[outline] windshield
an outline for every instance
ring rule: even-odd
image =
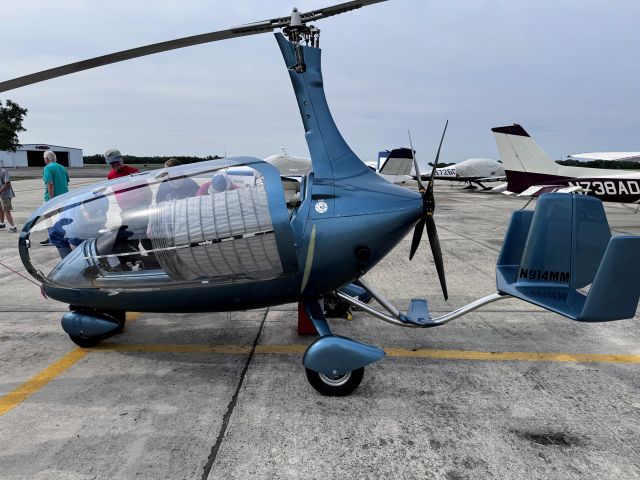
[[[45,282],[63,287],[125,288],[193,282],[203,283],[275,278],[283,273],[271,210],[286,213],[283,190],[275,168],[259,160],[243,158],[197,163],[141,173],[103,182],[56,197],[42,207],[32,218],[25,244],[30,265]],[[40,242],[48,239],[54,248],[41,246]],[[274,186],[268,188],[268,178]]]

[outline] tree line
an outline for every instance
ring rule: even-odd
[[[27,113],[27,109],[21,107],[16,103],[6,99],[5,105],[0,100],[0,150],[14,152],[21,146],[18,139],[18,133],[26,131],[22,124],[23,120]],[[170,158],[176,158],[184,164],[194,163],[222,158],[217,155],[203,157],[191,156],[142,156],[124,155],[125,163],[134,164],[162,164]],[[558,164],[566,166],[607,169],[629,169],[636,170],[640,169],[640,163],[625,161],[611,161],[597,160],[586,162],[575,160],[557,160]],[[83,156],[84,164],[106,164],[104,156],[100,154]],[[440,168],[452,165],[451,163],[438,163],[435,168]],[[430,167],[434,163],[429,163]]]
[[[203,157],[191,156],[145,156],[123,155],[124,162],[127,164],[163,164],[171,158],[175,158],[184,164],[187,164],[223,158],[217,155]],[[103,154],[97,154],[95,155],[83,156],[83,161],[85,165],[90,164],[106,164]]]

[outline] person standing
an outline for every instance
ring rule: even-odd
[[[12,208],[11,198],[16,197],[11,185],[9,173],[7,171],[1,164],[0,167],[0,229],[5,228],[5,215],[10,227],[7,231],[15,233],[18,230],[15,226],[11,212]]]
[[[69,177],[65,167],[57,163],[57,158],[54,152],[48,149],[44,154],[45,167],[43,173],[43,180],[45,185],[44,198],[45,202],[55,197],[68,192]]]
[[[121,152],[117,149],[108,149],[104,154],[106,163],[110,165],[111,169],[108,174],[107,178],[110,180],[140,172],[138,169],[124,164],[124,161]]]
[[[184,176],[180,176],[177,178],[169,178],[160,184],[156,194],[156,203],[160,203],[164,201],[177,200],[195,196],[200,186],[192,179]],[[167,168],[178,166],[183,164],[178,160],[173,157],[164,163],[164,167]]]
[[[65,167],[57,163],[57,158],[54,152],[50,150],[48,150],[43,153],[45,165],[43,172],[44,190],[44,201],[46,202],[55,197],[68,192],[69,176]],[[40,242],[41,245],[50,245],[50,241],[48,237],[45,241]]]
[[[130,181],[124,189],[114,191],[116,200],[121,210],[121,225],[126,226],[129,231],[133,233],[129,241],[130,245],[137,249],[138,241],[149,253],[152,249],[151,241],[146,236],[149,220],[149,209],[152,199],[152,193],[145,178]],[[110,165],[111,169],[107,178],[111,180],[137,173],[138,169],[124,164],[124,160],[121,153],[118,149],[108,149],[104,154],[106,163]]]

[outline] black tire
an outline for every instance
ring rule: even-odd
[[[351,394],[361,384],[364,374],[364,366],[345,374],[337,376],[333,378],[306,368],[306,375],[309,382],[316,391],[325,396],[346,396]]]
[[[118,334],[123,333],[125,327],[126,319],[126,312],[121,310],[109,310],[104,312],[105,314],[117,321],[119,325],[117,329],[113,331],[114,334]]]
[[[102,338],[101,336],[89,337],[74,336],[70,335],[70,339],[78,346],[84,348],[92,348],[98,345]]]

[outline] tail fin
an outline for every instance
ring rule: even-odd
[[[612,237],[601,201],[592,197],[550,193],[540,197],[535,212],[527,211],[514,212],[496,268],[498,290],[579,321],[607,321],[634,317],[640,297],[640,258],[637,254],[640,244],[640,237],[630,236],[620,236]],[[588,294],[583,291],[590,286]]]
[[[536,184],[548,182],[558,175],[558,165],[552,160],[545,153],[519,124],[507,126],[492,128],[501,159],[505,169],[507,178],[509,191],[519,193]]]
[[[413,158],[412,151],[407,148],[398,148],[385,153],[387,153],[386,159],[382,165],[379,165],[378,172],[385,175],[410,175],[413,168]],[[379,164],[380,162],[380,156],[379,158]]]

